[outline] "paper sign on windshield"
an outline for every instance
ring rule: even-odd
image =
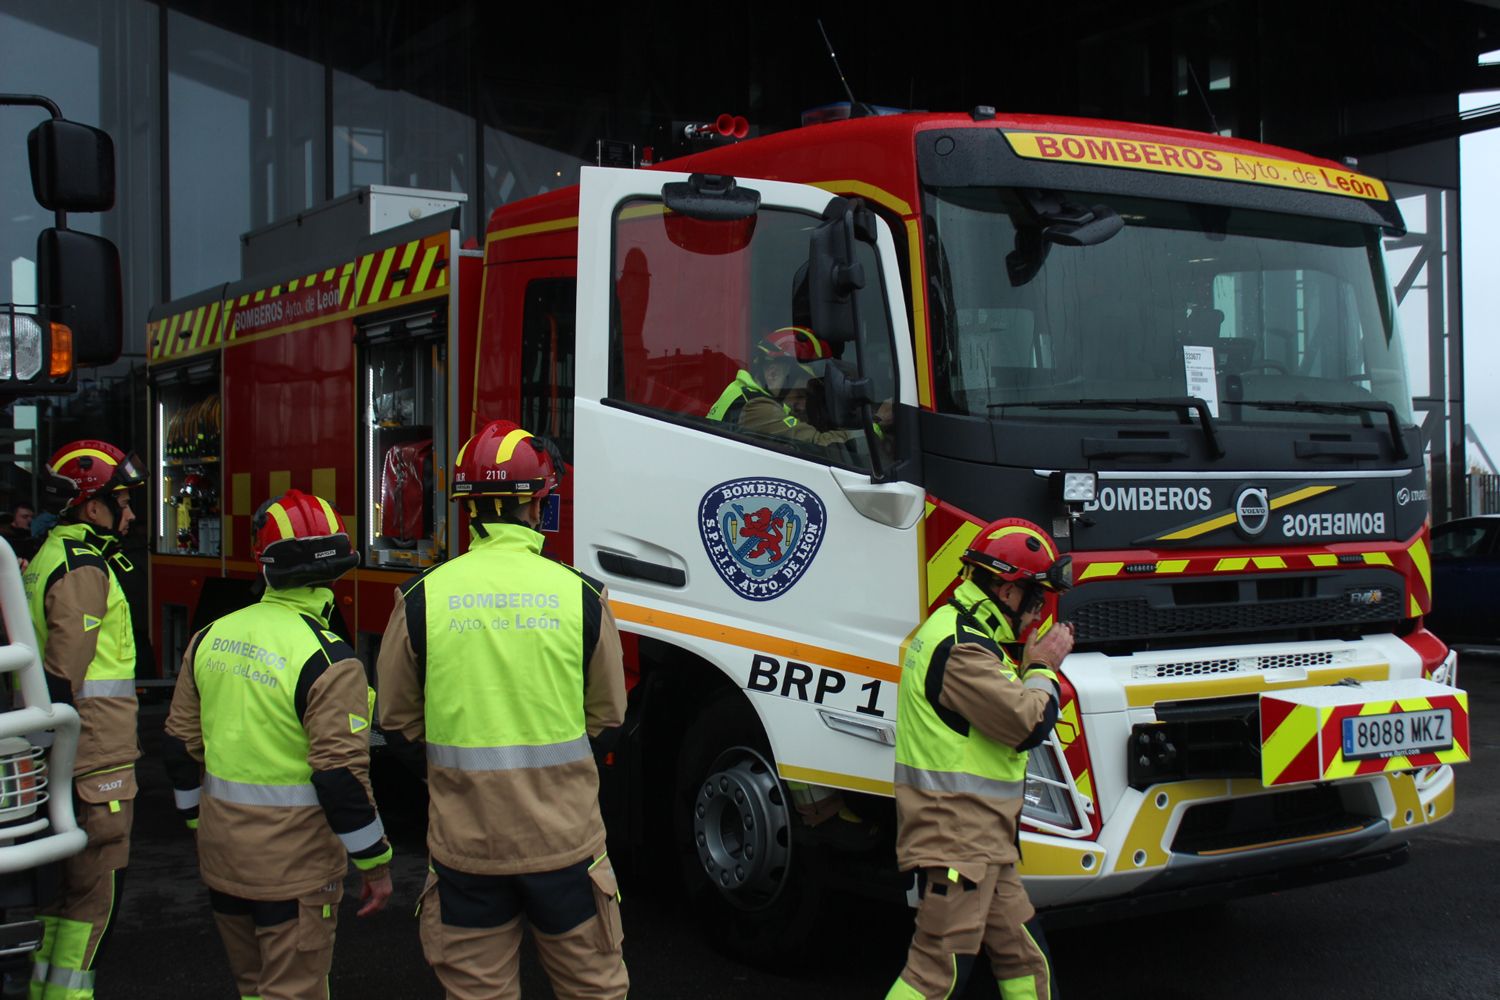
[[[1183,349],[1186,375],[1186,396],[1202,399],[1206,402],[1211,415],[1217,419],[1219,415],[1214,351],[1212,347],[1185,345]]]

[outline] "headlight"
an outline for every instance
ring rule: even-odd
[[[42,350],[43,340],[41,323],[33,316],[15,313],[8,309],[0,313],[0,379],[31,380],[38,375],[42,367]]]
[[[1032,821],[1066,829],[1076,829],[1079,825],[1079,818],[1074,808],[1068,784],[1058,766],[1056,753],[1050,740],[1029,753],[1023,797],[1023,816]]]

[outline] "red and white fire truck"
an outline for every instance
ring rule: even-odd
[[[253,576],[248,523],[257,503],[292,485],[329,497],[347,516],[365,561],[335,592],[359,649],[373,654],[398,581],[465,546],[465,525],[446,495],[451,456],[481,421],[504,417],[558,440],[572,470],[546,520],[550,551],[606,582],[625,638],[632,691],[628,723],[598,748],[613,842],[671,843],[702,902],[732,916],[721,924],[752,948],[795,938],[828,885],[898,886],[890,849],[896,695],[905,643],[926,614],[950,597],[961,553],[987,520],[1018,514],[1046,526],[1072,558],[1076,583],[1058,612],[1077,627],[1054,738],[1031,755],[1022,840],[1029,893],[1056,913],[1263,890],[1383,868],[1404,859],[1408,835],[1454,809],[1453,763],[1468,759],[1467,705],[1452,653],[1421,625],[1430,604],[1427,479],[1381,238],[1403,224],[1385,185],[1335,162],[1221,136],[1097,121],[997,114],[985,107],[968,114],[903,114],[830,122],[695,153],[648,170],[585,169],[582,184],[503,206],[490,217],[483,249],[463,249],[450,209],[386,231],[296,234],[250,277],[156,308],[147,327],[161,494],[152,567],[153,643],[169,676],[194,623],[243,598]],[[814,447],[750,433],[707,414],[776,328],[810,324],[836,356],[821,369],[806,420],[835,434]],[[506,609],[462,612],[485,628]]]

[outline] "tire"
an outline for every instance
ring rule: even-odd
[[[689,906],[695,920],[714,946],[748,963],[783,970],[809,962],[818,951],[820,922],[827,900],[819,847],[807,844],[785,784],[777,778],[768,742],[754,711],[739,691],[719,695],[702,709],[685,733],[676,768],[672,831]]]

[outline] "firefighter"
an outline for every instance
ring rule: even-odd
[[[118,546],[134,520],[129,491],[144,484],[138,460],[103,440],[79,440],[63,446],[51,458],[42,490],[59,516],[22,577],[52,701],[75,705],[82,725],[72,781],[78,824],[89,835],[85,849],[63,862],[60,895],[40,912],[44,937],[35,955],[30,993],[32,1000],[85,1000],[94,996],[95,969],[118,905],[128,856],[136,785],[134,762],[138,757],[134,630],[119,574],[131,568]]]
[[[469,439],[457,456],[451,498],[466,504],[471,535],[469,552],[433,567],[399,589],[377,664],[381,725],[393,743],[425,748],[430,800],[429,836],[431,871],[418,906],[423,952],[452,1000],[519,997],[517,953],[527,923],[558,998],[622,998],[627,992],[616,878],[607,854],[590,738],[623,721],[625,698],[621,645],[603,583],[541,555],[543,537],[538,530],[544,499],[558,487],[563,462],[553,446],[508,421],[496,420]]]
[[[807,398],[810,384],[821,377],[832,356],[831,347],[804,326],[786,326],[773,331],[756,344],[750,371],[741,370],[708,411],[707,419],[728,423],[748,433],[791,441],[803,446],[822,448],[844,445],[852,436],[845,430],[821,430],[807,420]]]
[[[897,856],[902,871],[915,871],[919,900],[915,931],[903,972],[887,994],[888,1000],[961,996],[980,950],[986,952],[1005,1000],[1045,1000],[1052,994],[1045,942],[1015,867],[1019,858],[1018,831],[1028,754],[1049,735],[1058,713],[1057,668],[1073,646],[1072,628],[1064,623],[1037,636],[1033,625],[1055,616],[1056,595],[1071,585],[1071,563],[1037,525],[1013,517],[988,524],[964,554],[962,576],[952,598],[927,619],[912,639],[902,668],[896,749]],[[1017,664],[1013,651],[1019,639],[1025,639]]]
[[[262,506],[252,522],[254,547],[267,586],[259,602],[218,619],[193,638],[184,657],[166,726],[165,752],[178,810],[197,835],[200,870],[240,997],[284,1000],[327,998],[338,908],[350,859],[362,876],[360,918],[384,908],[393,890],[388,866],[392,853],[370,791],[368,746],[372,696],[363,666],[347,643],[328,628],[333,604],[332,583],[359,563],[341,518],[324,499],[294,489]]]

